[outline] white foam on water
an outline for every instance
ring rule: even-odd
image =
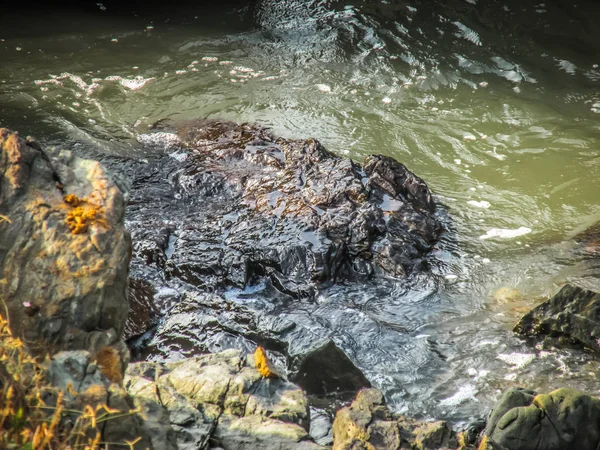
[[[487,209],[492,205],[488,202],[483,200],[481,201],[469,200],[467,203],[472,206],[479,208]]]
[[[496,358],[512,366],[517,369],[524,367],[530,363],[536,358],[535,354],[522,353],[518,353],[514,353],[504,354],[497,354]]]
[[[457,392],[451,396],[447,398],[440,401],[440,406],[457,406],[464,402],[468,400],[473,401],[478,401],[475,396],[478,392],[475,386],[467,384],[468,385],[461,386]]]
[[[254,72],[254,69],[248,67],[242,66],[235,66],[234,69],[235,70],[239,72],[246,73],[250,73]]]
[[[177,135],[173,133],[161,132],[155,133],[141,134],[136,137],[137,141],[144,145],[148,145],[165,148],[166,149],[177,147],[181,145],[181,141]],[[176,157],[172,155],[176,159],[181,160]]]
[[[330,86],[325,84],[316,84],[317,89],[322,92],[331,92],[331,90],[332,90]]]
[[[521,227],[517,229],[509,229],[493,228],[487,231],[487,233],[479,237],[483,240],[493,238],[499,238],[508,239],[513,238],[524,235],[530,233],[532,229],[525,227]]]
[[[138,90],[142,88],[147,84],[152,81],[156,79],[155,77],[145,78],[141,76],[137,76],[132,78],[126,78],[116,75],[112,75],[103,79],[106,81],[115,81],[120,83],[124,87],[133,91]]]

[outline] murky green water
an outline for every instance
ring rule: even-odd
[[[363,313],[381,325],[362,345],[358,336],[344,336],[344,323],[331,322],[332,331],[346,347],[359,352],[376,346],[378,357],[363,354],[356,357],[398,410],[465,421],[488,408],[503,388],[517,384],[542,389],[568,385],[600,393],[594,374],[599,366],[590,356],[576,352],[547,353],[525,345],[509,331],[527,309],[554,293],[566,280],[597,288],[595,263],[577,257],[569,238],[600,220],[600,27],[600,7],[591,2],[567,3],[466,1],[430,2],[392,0],[379,2],[287,1],[265,0],[249,7],[224,4],[219,12],[192,5],[173,10],[119,10],[107,2],[88,9],[50,10],[36,13],[4,12],[0,41],[0,124],[34,135],[44,143],[114,153],[136,154],[143,150],[137,140],[156,120],[216,117],[261,123],[288,137],[318,137],[330,150],[359,160],[369,153],[391,154],[424,178],[451,215],[457,242],[447,244],[441,255],[446,283],[442,287],[392,291],[376,296],[344,299],[358,321]],[[394,335],[385,331],[401,329],[411,338],[395,348]],[[498,288],[508,288],[503,295],[492,295]]]

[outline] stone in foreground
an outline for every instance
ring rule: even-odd
[[[124,385],[148,418],[153,419],[153,411],[160,411],[159,405],[165,406],[169,413],[170,424],[177,437],[177,448],[193,450],[218,447],[239,450],[318,450],[323,448],[310,440],[308,432],[310,418],[307,397],[299,387],[279,378],[265,378],[259,373],[251,356],[245,359],[238,351],[229,350],[219,353],[194,357],[171,363],[157,363],[143,362],[130,365]]]
[[[563,450],[567,449],[588,450],[598,450],[600,443],[600,400],[572,389],[562,388],[547,394],[538,394],[534,392],[520,389],[509,389],[503,396],[493,411],[485,431],[484,444],[489,446],[480,448],[504,448],[512,450]]]
[[[334,442],[333,450],[394,450],[405,449],[428,450],[456,449],[458,445],[455,435],[445,422],[424,422],[400,416],[393,416],[385,404],[382,393],[375,389],[364,389],[359,392],[351,405],[337,412],[333,427]]]
[[[126,295],[130,249],[130,237],[124,226],[124,197],[121,189],[98,162],[82,159],[65,150],[42,150],[37,143],[20,138],[18,134],[0,128],[0,248],[0,296],[6,303],[12,331],[22,337],[35,354],[51,353],[64,349],[87,349],[94,352],[103,346],[116,343],[123,330],[129,307]]]

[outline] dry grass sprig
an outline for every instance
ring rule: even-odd
[[[138,409],[123,411],[112,409],[103,403],[85,404],[82,410],[75,409],[67,402],[64,391],[58,391],[46,382],[46,369],[31,356],[19,338],[15,338],[11,333],[8,321],[0,315],[0,448],[10,450],[73,450],[77,449],[96,450],[111,448],[128,448],[132,450],[141,438],[130,441],[116,442],[103,442],[100,430],[104,422],[139,413]],[[79,396],[70,385],[67,390],[71,395]]]

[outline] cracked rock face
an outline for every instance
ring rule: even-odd
[[[512,450],[562,450],[567,449],[596,450],[600,444],[600,400],[572,389],[562,388],[547,394],[538,394],[534,392],[520,389],[509,389],[503,396],[493,411],[485,431],[486,439],[502,447]]]
[[[144,362],[132,364],[128,368],[125,383],[126,390],[134,397],[137,406],[141,406],[150,423],[154,420],[152,411],[159,411],[158,404],[168,409],[170,423],[177,436],[177,448],[194,450],[212,447],[241,450],[266,450],[275,448],[285,450],[317,450],[323,448],[310,440],[307,432],[310,420],[307,397],[299,387],[279,378],[263,378],[257,370],[252,356],[244,357],[237,350],[228,350],[220,353],[198,356],[171,363],[158,363]]]
[[[87,349],[94,351],[105,345],[115,343],[122,333],[129,307],[126,295],[130,247],[129,233],[124,228],[124,198],[121,190],[98,162],[82,159],[65,150],[42,151],[38,145],[2,128],[0,134],[0,295],[6,303],[13,332],[23,338],[35,354],[52,353],[62,349]]]

